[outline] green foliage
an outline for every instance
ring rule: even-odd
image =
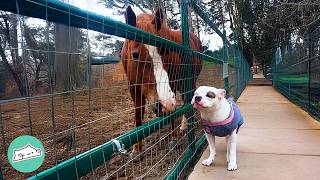
[[[307,0],[303,0],[293,1],[289,3],[278,0],[269,1],[261,0],[235,0],[235,9],[239,13],[235,15],[237,19],[235,25],[238,36],[238,44],[242,47],[245,57],[251,61],[255,60],[263,64],[270,64],[273,56],[277,47],[281,47],[281,49],[291,48],[293,42],[300,38],[304,38],[307,32],[309,32],[314,29],[320,22],[319,16],[320,12],[319,10],[320,4],[315,3],[311,3]]]
[[[218,59],[223,60],[223,48],[221,48],[219,49],[214,51],[210,50],[205,50],[204,53],[208,55]]]
[[[298,75],[286,75],[278,77],[279,79],[279,81],[291,83],[308,83],[309,78],[308,78],[307,74],[302,74]]]

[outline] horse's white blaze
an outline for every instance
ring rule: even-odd
[[[167,73],[163,66],[162,60],[160,55],[158,54],[157,49],[156,47],[148,45],[145,46],[148,50],[150,56],[151,56],[153,64],[154,75],[156,80],[156,87],[158,95],[158,97],[163,106],[168,110],[172,110],[175,106],[176,104],[175,95],[172,90],[169,83],[169,78]]]

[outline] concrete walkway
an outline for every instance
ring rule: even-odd
[[[189,180],[221,180],[230,179],[253,180],[320,180],[320,123],[316,121],[305,112],[284,97],[270,86],[265,86],[249,85],[238,100],[238,104],[245,119],[245,124],[239,129],[237,158],[238,170],[233,172],[226,171],[227,164],[226,159],[226,147],[224,138],[216,138],[216,143],[217,153],[214,165],[206,167],[201,164],[202,160],[208,157],[209,151],[207,147],[200,160],[196,165],[194,170],[189,177]]]

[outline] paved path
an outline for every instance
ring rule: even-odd
[[[201,165],[201,161],[208,157],[209,152],[208,147],[205,151],[189,177],[189,180],[221,180],[230,179],[253,180],[320,180],[320,123],[316,121],[305,112],[282,96],[281,94],[274,90],[272,86],[260,86],[252,85],[247,87],[239,99],[238,104],[245,119],[245,124],[240,129],[238,139],[238,171],[230,172],[226,170],[227,165],[226,160],[226,147],[224,138],[216,138],[217,155],[213,166],[207,167]]]
[[[264,77],[262,73],[262,72],[258,74],[254,74],[253,77],[255,79],[264,79]]]

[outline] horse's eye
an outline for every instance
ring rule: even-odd
[[[215,98],[216,96],[214,92],[210,91],[205,95],[210,98]]]
[[[132,56],[134,60],[140,59],[139,58],[139,53],[138,52],[134,52],[133,54],[132,52]]]

